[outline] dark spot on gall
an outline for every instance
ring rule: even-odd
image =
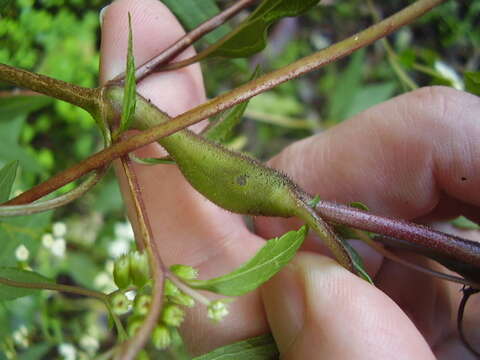
[[[247,177],[249,176],[245,175],[241,175],[236,178],[236,180],[237,184],[243,186],[247,184]]]
[[[465,177],[461,177],[461,181],[465,181],[468,179]]]

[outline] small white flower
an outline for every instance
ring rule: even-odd
[[[108,249],[109,255],[114,258],[117,258],[124,254],[129,252],[130,248],[130,244],[131,242],[129,239],[121,237],[109,243]]]
[[[29,345],[28,336],[28,330],[24,324],[20,328],[15,331],[12,335],[13,341],[18,345],[26,349]]]
[[[57,257],[62,258],[65,256],[66,244],[65,240],[62,238],[57,238],[59,239],[55,239],[51,247],[51,251],[53,255]]]
[[[99,344],[98,340],[94,337],[89,335],[84,335],[80,340],[80,346],[89,353],[91,354],[95,353],[98,349],[99,348]]]
[[[54,236],[58,238],[60,238],[65,236],[67,231],[67,227],[65,223],[61,222],[57,222],[52,225],[52,231]]]
[[[114,226],[114,232],[116,237],[125,239],[132,240],[134,239],[134,235],[132,227],[130,223],[129,222],[126,222],[122,223],[116,223]]]
[[[441,74],[444,78],[450,81],[452,86],[456,89],[459,90],[464,90],[464,84],[462,80],[454,69],[447,64],[441,61],[436,61],[434,65],[436,71]]]
[[[59,345],[58,350],[58,351],[63,358],[65,360],[75,360],[77,351],[75,347],[72,344],[68,343],[63,343]]]
[[[129,301],[133,301],[135,299],[136,295],[136,291],[133,290],[125,292],[125,295]]]
[[[49,233],[45,233],[42,237],[41,241],[43,246],[48,249],[51,248],[54,242],[54,238],[53,238],[52,234]]]
[[[22,244],[18,246],[15,251],[15,255],[18,261],[27,261],[29,257],[29,250]]]
[[[208,306],[207,313],[208,318],[209,318],[217,322],[222,320],[225,316],[229,314],[229,311],[227,306],[224,301],[225,300],[215,300],[210,302]]]

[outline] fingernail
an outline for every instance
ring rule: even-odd
[[[302,277],[299,272],[300,270],[294,262],[285,267],[282,271],[273,278],[262,287],[262,295],[264,302],[268,320],[274,336],[281,352],[290,347],[303,327],[304,319],[304,293]]]
[[[104,17],[106,12],[105,12],[110,5],[110,4],[105,6],[100,10],[99,14],[99,18],[100,26],[104,25],[103,24]]]

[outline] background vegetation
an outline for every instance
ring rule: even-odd
[[[237,134],[230,139],[230,145],[264,159],[276,153],[289,143],[329,127],[369,107],[410,89],[414,85],[447,84],[463,90],[463,72],[477,70],[480,62],[480,21],[480,2],[450,1],[389,38],[392,52],[381,42],[299,80],[290,82],[252,100]],[[111,275],[113,260],[133,247],[133,235],[125,218],[119,191],[112,173],[85,197],[58,211],[0,221],[1,252],[0,265],[30,268],[63,284],[77,284],[98,290],[110,291],[115,288]],[[0,62],[34,71],[84,86],[95,87],[98,81],[99,9],[107,3],[101,0],[19,0],[0,3]],[[102,139],[88,113],[65,103],[22,92],[0,82],[0,168],[12,160],[20,160],[20,173],[13,189],[20,192],[98,150]],[[45,291],[36,295],[0,303],[0,359],[40,359],[44,358],[89,359],[113,344],[108,322],[102,303],[95,300]],[[346,2],[326,1],[303,17],[283,20],[271,29],[267,50],[249,60],[210,60],[202,64],[208,95],[213,96],[246,81],[257,64],[265,71],[280,67],[341,39],[371,24],[373,12],[379,16],[390,14],[406,5],[407,1],[377,2],[375,12],[363,1],[354,0]],[[224,1],[202,0],[202,11],[188,11],[181,6],[181,1],[167,0],[184,24],[189,29],[228,4]],[[175,347],[160,358],[183,358],[181,347]],[[225,30],[219,29],[206,40],[212,41]],[[391,60],[398,70],[393,70]]]

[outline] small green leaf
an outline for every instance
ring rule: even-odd
[[[130,158],[135,162],[144,165],[149,165],[170,164],[175,164],[175,161],[168,156],[164,158],[140,158],[132,154],[130,154]]]
[[[345,71],[338,75],[335,88],[330,98],[330,102],[328,112],[328,120],[330,124],[338,123],[346,118],[352,106],[352,100],[356,94],[361,90],[362,71],[364,67],[365,51],[366,50],[362,49],[353,54]]]
[[[194,280],[186,281],[191,287],[195,288],[202,289],[229,296],[240,296],[255,289],[267,281],[292,259],[303,242],[307,233],[307,227],[303,226],[297,231],[291,231],[277,238],[268,241],[257,253],[253,258],[232,272],[222,276],[208,280]]]
[[[27,283],[52,283],[52,280],[45,277],[32,271],[28,271],[17,268],[11,267],[0,267],[0,278],[8,279],[9,280]],[[37,289],[14,287],[0,284],[0,301],[11,300],[22,297],[34,294],[42,289]]]
[[[279,352],[276,343],[271,334],[266,334],[224,346],[216,349],[211,352],[192,359],[195,360],[231,360],[235,359],[250,360],[271,360],[279,358]]]
[[[319,195],[315,195],[315,197],[308,201],[307,205],[312,208],[314,209],[317,206],[321,199]]]
[[[235,127],[239,124],[248,105],[250,101],[246,101],[239,104],[222,114],[221,118],[212,123],[202,134],[206,138],[212,141],[221,143],[226,141],[232,134]],[[257,67],[248,81],[256,79],[259,76],[260,72],[259,68]]]
[[[209,56],[220,56],[232,58],[241,57],[248,57],[264,49],[267,42],[267,30],[274,22],[284,17],[289,17],[298,16],[318,4],[319,0],[264,0],[250,16],[236,28],[213,45],[212,49]]]
[[[476,71],[478,72],[467,72],[464,74],[464,78],[465,86],[467,91],[478,96],[480,96],[480,71]]]
[[[460,229],[471,230],[478,230],[480,229],[480,225],[474,222],[463,216],[460,216],[455,219],[451,221],[452,225]]]
[[[368,207],[364,204],[360,202],[352,202],[351,201],[350,206],[364,211],[370,211]]]
[[[12,161],[4,166],[0,171],[0,204],[8,200],[10,196],[11,191],[16,175],[18,167],[18,161]]]
[[[352,259],[354,268],[358,276],[359,276],[371,284],[373,284],[373,281],[369,275],[365,270],[363,260],[356,250],[347,242],[349,241],[343,241],[343,243],[346,249],[349,253],[351,258]]]
[[[121,132],[129,128],[129,126],[132,120],[136,105],[136,92],[135,69],[135,63],[133,53],[133,41],[131,21],[131,16],[129,12],[128,17],[129,27],[128,46],[126,68],[126,73],[124,93],[123,106],[120,127]]]

